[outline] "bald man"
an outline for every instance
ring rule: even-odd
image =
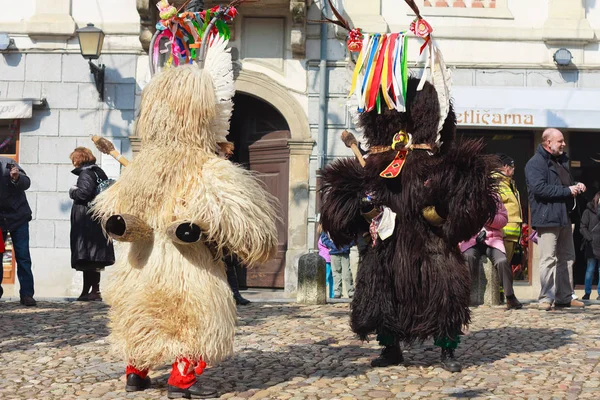
[[[540,260],[539,265],[541,289],[539,300],[540,309],[548,311],[554,307],[583,307],[583,303],[572,298],[573,291],[572,280],[572,268],[575,257],[571,220],[570,216],[575,209],[575,197],[587,190],[584,184],[574,182],[568,167],[568,158],[564,152],[566,145],[562,132],[553,128],[548,128],[543,132],[542,141],[533,157],[526,163],[525,172],[531,211],[531,221],[533,228],[537,230],[539,238],[537,243],[540,247]]]

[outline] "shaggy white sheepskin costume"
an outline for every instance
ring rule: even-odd
[[[158,73],[144,89],[135,132],[142,140],[141,150],[114,185],[97,197],[93,210],[113,238],[125,242],[120,249],[115,271],[104,293],[104,298],[111,307],[109,313],[110,343],[129,365],[127,372],[146,378],[147,370],[157,365],[178,360],[174,365],[183,376],[195,367],[198,374],[205,365],[218,363],[232,354],[236,311],[221,255],[226,250],[236,254],[248,265],[266,261],[275,253],[277,245],[275,198],[266,192],[260,182],[249,172],[217,155],[218,144],[227,135],[232,108],[231,98],[234,93],[231,59],[224,40],[220,39],[209,48],[204,70],[193,64],[171,68]],[[180,386],[190,385],[189,379]]]

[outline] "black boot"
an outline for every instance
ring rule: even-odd
[[[83,271],[83,287],[82,291],[80,295],[77,299],[77,301],[88,301],[90,300],[86,297],[89,295],[91,286],[91,278],[90,280],[91,272],[89,271]]]
[[[382,351],[379,357],[371,361],[371,367],[386,367],[396,365],[400,365],[403,361],[402,351],[400,346],[385,346]]]
[[[243,298],[239,292],[238,292],[233,295],[237,305],[246,305],[250,303],[251,303],[251,301],[244,298]]]
[[[208,387],[202,387],[197,380],[193,385],[186,389],[182,389],[172,385],[168,385],[168,399],[181,398],[211,398],[217,396],[217,392],[215,389]]]
[[[519,302],[515,295],[511,295],[513,296],[507,296],[506,299],[506,309],[508,310],[515,309],[519,309],[523,308],[523,304]]]
[[[462,369],[461,363],[457,361],[454,355],[454,349],[442,349],[441,360],[441,364],[444,369],[450,372],[460,372]]]
[[[151,385],[151,378],[147,376],[146,378],[142,378],[138,375],[134,373],[127,374],[126,388],[125,388],[127,392],[144,391],[142,390],[148,389]]]

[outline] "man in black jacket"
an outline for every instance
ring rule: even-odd
[[[24,191],[30,187],[30,179],[19,165],[9,158],[0,157],[0,227],[5,237],[7,231],[11,235],[17,266],[17,274],[20,285],[20,303],[27,306],[35,306],[36,302],[34,298],[34,280],[32,272],[32,265],[29,248],[29,222],[33,216]],[[2,280],[3,272],[0,265],[0,284]],[[0,285],[0,298],[4,291]],[[0,261],[3,254],[0,253]]]
[[[530,203],[532,227],[537,230],[539,238],[538,243],[540,247],[540,260],[539,264],[541,291],[539,298],[540,308],[549,312],[554,302],[555,307],[583,307],[583,303],[572,298],[573,289],[570,276],[575,257],[572,229],[570,214],[576,204],[575,197],[587,190],[583,183],[574,183],[568,168],[568,158],[564,153],[565,143],[563,135],[558,129],[548,128],[543,132],[542,142],[538,147],[534,156],[530,159],[525,168],[525,172]]]

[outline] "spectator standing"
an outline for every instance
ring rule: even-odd
[[[321,237],[322,241],[329,251],[334,283],[334,298],[341,298],[342,294],[342,280],[346,287],[349,298],[352,298],[354,294],[354,288],[353,279],[350,267],[350,260],[349,255],[352,244],[340,248],[336,247],[325,231]]]
[[[571,281],[572,268],[575,258],[573,235],[570,215],[576,204],[575,197],[587,190],[584,184],[574,182],[568,168],[568,158],[564,152],[566,144],[562,132],[553,128],[547,128],[542,135],[542,142],[538,147],[535,154],[528,162],[525,168],[526,179],[530,204],[532,227],[536,229],[539,237],[538,242],[540,249],[540,262],[539,266],[541,290],[539,297],[540,309],[550,311],[553,305],[557,307],[584,307],[583,303],[572,298],[573,289]]]
[[[17,266],[17,274],[20,286],[20,304],[27,306],[36,306],[37,304],[34,298],[34,279],[32,271],[32,265],[29,247],[29,222],[32,218],[32,213],[26,197],[25,192],[30,186],[31,182],[23,169],[11,159],[0,156],[0,228],[3,233],[3,240],[6,240],[7,232],[11,235]],[[3,270],[0,262],[0,284],[3,277]],[[4,291],[0,285],[0,298]],[[0,253],[0,261],[2,257],[4,253]]]
[[[71,229],[70,233],[71,267],[83,273],[83,289],[77,301],[98,301],[102,300],[100,292],[100,273],[107,266],[114,264],[115,256],[112,241],[105,236],[99,221],[89,214],[89,204],[96,197],[98,184],[108,178],[104,171],[96,163],[96,159],[89,148],[78,147],[71,153],[70,158],[75,169],[70,171],[78,177],[76,185],[70,189],[69,195],[73,202],[71,213]]]
[[[588,203],[583,213],[580,225],[580,231],[584,240],[582,244],[587,262],[587,267],[585,277],[585,295],[581,298],[584,300],[589,300],[591,295],[593,279],[597,268],[600,274],[600,261],[598,255],[600,255],[600,218],[598,215],[598,208],[600,200],[600,191],[594,195],[593,200]],[[597,300],[600,300],[600,281],[597,288],[598,292]]]
[[[246,305],[252,302],[242,296],[239,290],[239,283],[237,273],[237,267],[241,264],[237,256],[233,254],[228,254],[223,258],[226,268],[226,273],[228,282],[233,294],[234,299],[237,305]]]
[[[334,290],[333,288],[334,284],[332,271],[331,264],[331,258],[329,253],[329,249],[324,245],[323,241],[323,237],[325,234],[321,232],[318,242],[318,246],[319,254],[326,262],[326,280],[328,297],[333,299],[334,295]],[[321,231],[321,226],[319,225],[318,231]]]
[[[512,269],[510,264],[506,256],[503,238],[503,228],[507,223],[508,219],[506,207],[500,202],[498,202],[497,212],[493,220],[484,226],[482,230],[468,241],[460,243],[460,249],[464,256],[470,268],[472,276],[478,276],[483,255],[487,255],[498,272],[500,276],[506,297],[506,307],[508,310],[513,309],[521,309],[522,305],[514,295]]]
[[[522,227],[522,211],[520,199],[520,195],[513,178],[515,169],[515,164],[514,159],[505,154],[500,153],[496,155],[500,158],[501,166],[495,174],[498,178],[499,182],[499,195],[506,209],[508,218],[507,224],[503,227],[504,243],[506,257],[510,266],[511,264],[515,249],[520,240]]]

